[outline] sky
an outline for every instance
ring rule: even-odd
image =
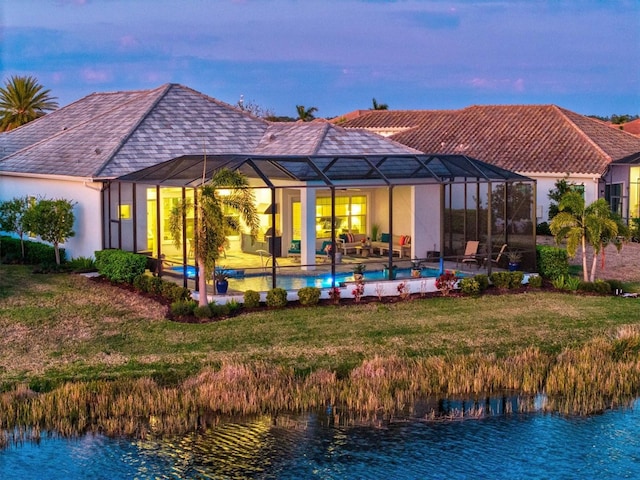
[[[640,0],[251,0],[3,0],[0,4],[0,68],[3,85],[12,75],[33,75],[64,106],[90,93],[154,88],[167,83],[179,83],[233,105],[241,98],[275,114],[296,117],[296,105],[319,108],[316,116],[330,118],[358,109],[371,109],[373,98],[393,109],[457,109],[472,105],[554,104],[585,115],[640,114]]]

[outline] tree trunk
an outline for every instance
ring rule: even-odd
[[[58,265],[60,265],[60,259],[59,246],[57,242],[54,242],[54,248],[56,263]]]
[[[588,275],[589,273],[587,268],[586,247],[586,237],[583,235],[581,240],[582,244],[582,259],[583,275],[583,279],[586,283],[588,280]]]
[[[595,275],[597,263],[597,254],[594,253],[591,270],[590,277],[590,282],[594,282],[595,280]]]
[[[199,286],[199,306],[206,306],[208,303],[208,299],[206,289],[207,286],[206,281],[207,280],[206,275],[205,264],[204,259],[198,258]]]

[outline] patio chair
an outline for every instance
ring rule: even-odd
[[[479,241],[467,241],[464,254],[463,256],[458,258],[459,262],[460,262],[464,265],[470,263],[475,263],[478,268],[481,266],[478,260],[478,253]]]
[[[486,258],[484,260],[485,265],[488,261],[490,259],[492,264],[498,265],[500,261],[502,256],[507,248],[507,243],[503,244],[495,258]]]

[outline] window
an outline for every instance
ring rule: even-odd
[[[618,183],[616,184],[609,184],[605,185],[605,199],[609,204],[612,212],[616,213],[622,216],[622,183]]]
[[[119,219],[122,220],[130,220],[131,218],[131,205],[129,204],[120,204],[118,214],[119,212]]]

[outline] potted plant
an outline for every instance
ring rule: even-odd
[[[383,275],[385,279],[389,279],[394,280],[396,279],[397,271],[397,266],[395,265],[391,265],[391,272],[389,272],[389,268],[386,264],[383,268]]]
[[[215,284],[216,290],[218,294],[226,294],[228,289],[228,284],[229,272],[225,268],[221,267],[216,269],[214,274]]]
[[[511,271],[515,271],[519,270],[521,261],[522,259],[522,255],[520,252],[514,251],[509,251],[508,253],[507,251],[508,263],[508,270]]]
[[[412,265],[411,270],[411,276],[414,278],[419,278],[421,275],[421,269],[422,263],[421,261],[417,259],[413,259],[411,262]]]
[[[353,268],[354,278],[355,281],[360,281],[363,279],[363,275],[366,269],[366,265],[363,263],[357,263],[359,264],[355,264]]]

